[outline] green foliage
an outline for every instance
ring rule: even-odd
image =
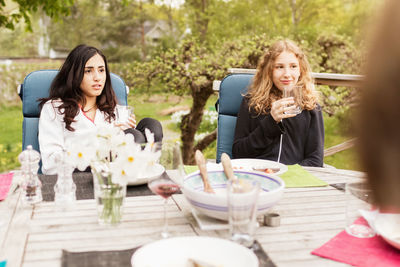
[[[0,28],[5,27],[9,29],[14,30],[15,25],[22,20],[24,20],[26,24],[26,29],[32,32],[30,15],[38,11],[38,10],[42,10],[47,16],[57,19],[61,16],[69,14],[69,7],[73,4],[74,0],[31,0],[27,1],[17,0],[7,1],[2,0],[0,3]]]
[[[9,29],[0,27],[0,56],[9,58],[10,57],[31,57],[37,55],[37,46],[39,37],[40,36],[32,32],[28,32],[24,30],[22,23],[15,25],[14,30]]]
[[[143,35],[153,26],[158,22],[164,22],[170,25],[170,28],[174,28],[175,24],[172,19],[173,11],[144,1],[128,0],[106,0],[102,1],[98,0],[94,1],[90,0],[77,0],[70,10],[71,15],[65,18],[63,22],[55,23],[48,26],[49,30],[50,42],[52,47],[68,51],[80,43],[85,43],[100,48],[111,62],[125,62],[138,61],[153,56],[155,51],[164,50],[175,45],[176,40],[173,34],[180,34],[170,29],[170,33],[167,29],[165,35],[156,43],[148,39]],[[163,15],[166,11],[167,16]]]
[[[26,75],[33,71],[43,69],[59,69],[61,62],[59,61],[47,61],[45,62],[32,63],[26,62],[21,62],[13,63],[9,65],[0,65],[0,106],[5,105],[9,106],[12,105],[20,105],[20,99],[17,93],[17,88],[23,81]]]

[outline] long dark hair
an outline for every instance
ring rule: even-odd
[[[70,52],[51,85],[50,90],[49,97],[39,99],[40,103],[40,109],[49,100],[56,100],[60,99],[63,103],[58,106],[59,113],[64,114],[64,120],[67,130],[72,131],[76,130],[71,125],[79,111],[79,103],[82,103],[84,107],[86,103],[86,99],[80,87],[84,74],[86,62],[96,54],[100,55],[103,59],[105,63],[106,75],[106,81],[101,95],[97,96],[96,103],[98,109],[106,114],[105,118],[109,122],[115,118],[114,110],[117,103],[116,97],[113,89],[112,88],[110,74],[106,58],[101,51],[94,47],[81,44],[76,47]]]

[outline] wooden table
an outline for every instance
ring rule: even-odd
[[[60,266],[60,261],[63,249],[73,251],[106,250],[132,248],[153,240],[160,231],[163,223],[163,200],[158,196],[142,196],[126,198],[123,221],[118,227],[107,227],[98,225],[97,220],[95,200],[79,200],[74,207],[66,211],[58,210],[53,202],[43,202],[34,206],[23,206],[19,200],[20,194],[16,193],[11,195],[7,201],[0,202],[0,210],[8,209],[8,213],[4,216],[8,222],[7,226],[0,228],[0,246],[3,254],[7,255],[8,267],[17,266]],[[344,228],[344,213],[345,207],[344,192],[331,186],[326,187],[300,188],[286,188],[283,198],[272,210],[281,214],[281,225],[277,227],[259,227],[256,232],[256,237],[275,264],[279,266],[339,266],[343,264],[309,254],[312,250],[322,245]],[[192,215],[190,206],[183,195],[175,195],[169,203],[168,210],[170,229],[180,235],[201,235],[227,237],[227,231],[204,231],[199,228]],[[307,167],[306,169],[329,184],[342,183],[365,176],[360,172],[328,168],[315,168]]]

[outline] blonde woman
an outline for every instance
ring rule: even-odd
[[[313,83],[310,73],[310,67],[305,55],[298,46],[289,40],[283,40],[275,43],[271,46],[268,52],[263,55],[259,63],[251,87],[243,99],[238,115],[232,152],[234,158],[253,158],[273,160],[286,164],[299,164],[305,166],[316,166],[321,167],[323,163],[324,131],[323,118],[321,108],[317,103],[318,97],[317,93],[314,89]],[[293,109],[294,101],[293,97],[283,98],[283,90],[285,86],[301,85],[302,101],[300,105],[302,110],[300,114],[288,114],[285,112]]]

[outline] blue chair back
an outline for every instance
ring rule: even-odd
[[[22,137],[22,150],[25,150],[28,145],[32,145],[33,149],[39,151],[38,134],[38,125],[40,113],[38,99],[48,97],[51,84],[58,72],[58,70],[39,70],[31,73],[26,76],[20,88],[19,94],[22,101],[23,118]],[[128,90],[123,80],[115,74],[111,73],[111,82],[119,104],[123,105],[127,105],[127,98]]]
[[[237,116],[243,96],[246,93],[254,75],[252,74],[230,74],[221,81],[219,92],[218,107],[218,116],[217,147],[216,162],[219,163],[222,153],[227,153],[232,159],[232,148],[236,124]]]

